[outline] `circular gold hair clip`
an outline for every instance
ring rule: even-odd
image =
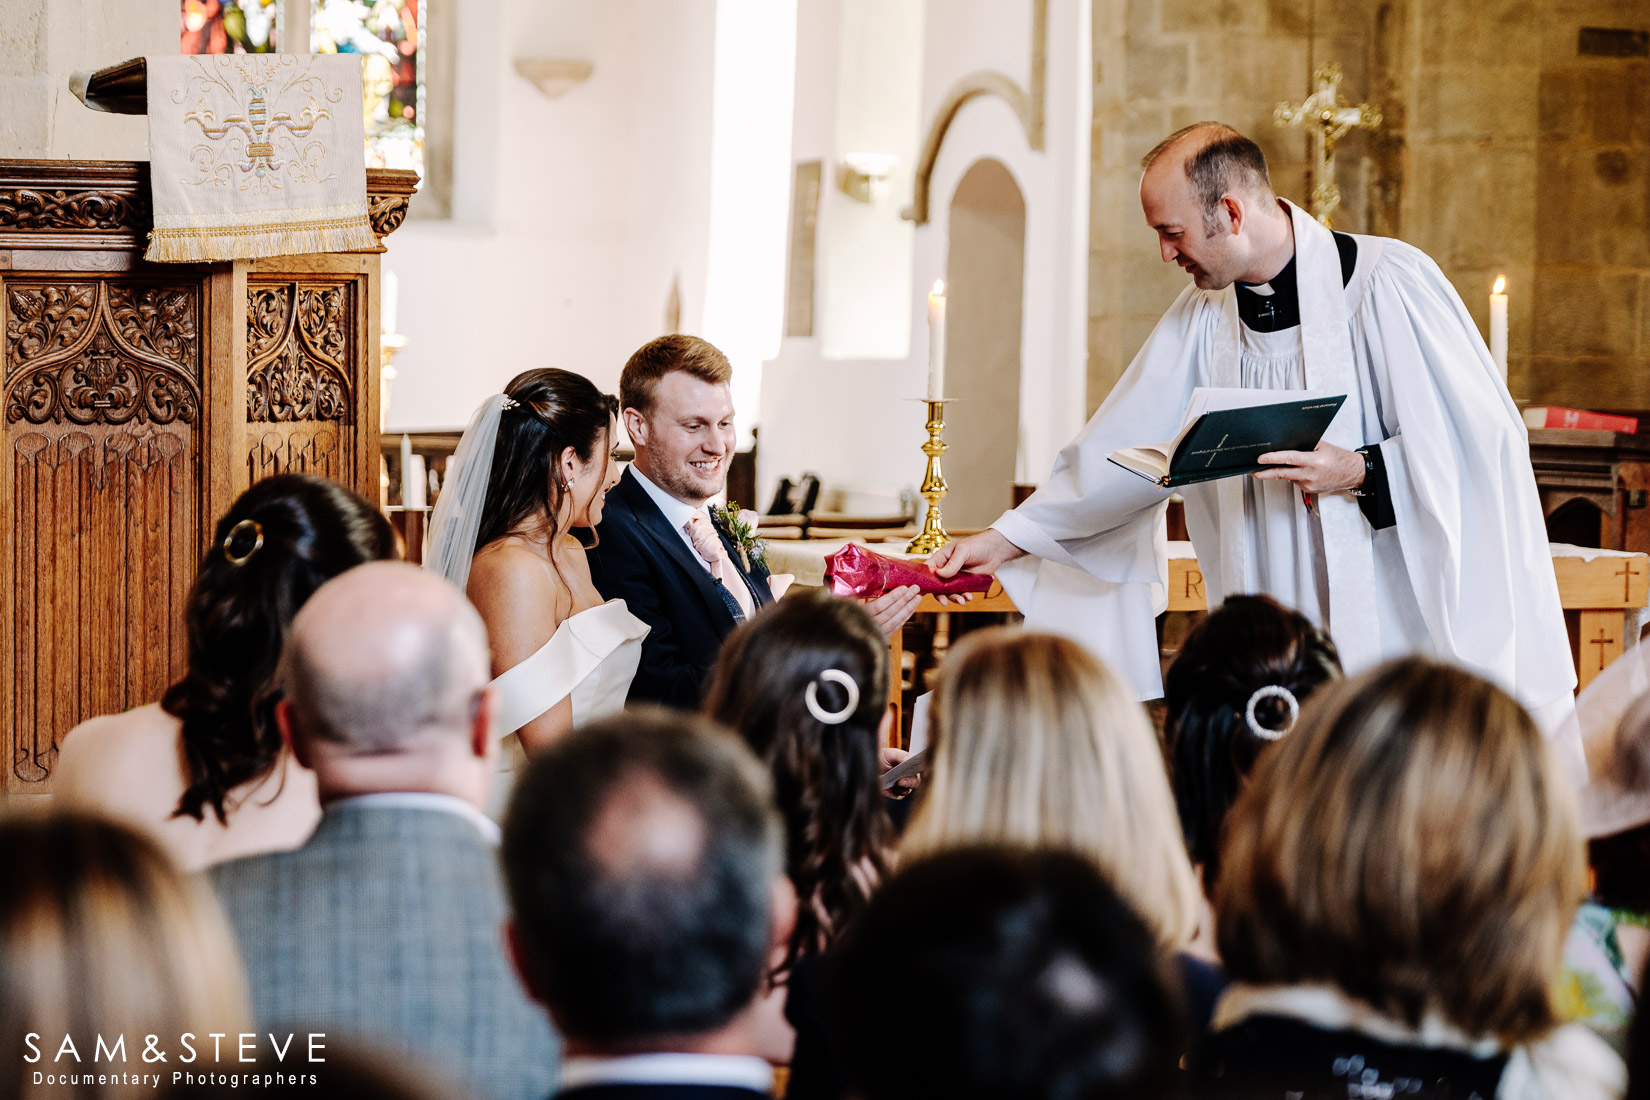
[[[262,526],[258,521],[249,518],[240,521],[230,529],[222,544],[222,551],[227,561],[236,566],[240,566],[250,559],[264,544],[264,534]],[[251,547],[241,554],[234,553],[231,548],[240,533],[249,528],[255,536]]]

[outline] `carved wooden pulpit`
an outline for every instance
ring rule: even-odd
[[[60,738],[79,721],[155,700],[184,668],[183,602],[217,518],[252,481],[281,472],[309,472],[337,480],[369,500],[377,501],[379,460],[379,254],[319,254],[202,265],[151,265],[140,259],[149,226],[147,163],[0,160],[0,377],[3,381],[4,470],[0,482],[4,554],[3,600],[7,658],[1,694],[6,755],[0,793],[47,792]],[[368,171],[372,225],[380,241],[400,224],[418,181],[413,172]]]

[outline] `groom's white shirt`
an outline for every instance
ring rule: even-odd
[[[710,517],[706,507],[696,507],[681,501],[656,485],[633,463],[628,468],[648,496],[660,510],[667,521],[691,552],[693,559],[701,564],[707,572],[711,572],[709,565],[699,553],[687,531],[688,525],[695,516]]]

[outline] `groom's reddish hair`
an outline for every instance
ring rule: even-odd
[[[655,338],[636,351],[627,362],[621,374],[619,393],[621,409],[632,408],[645,415],[651,412],[656,385],[668,373],[679,371],[713,385],[728,384],[733,370],[726,356],[711,343],[699,337],[677,333]]]

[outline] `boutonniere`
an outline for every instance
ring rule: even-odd
[[[715,510],[725,531],[739,552],[742,568],[748,574],[754,567],[765,564],[766,542],[755,535],[759,519],[756,512],[749,510],[740,510],[736,502],[730,500]]]

